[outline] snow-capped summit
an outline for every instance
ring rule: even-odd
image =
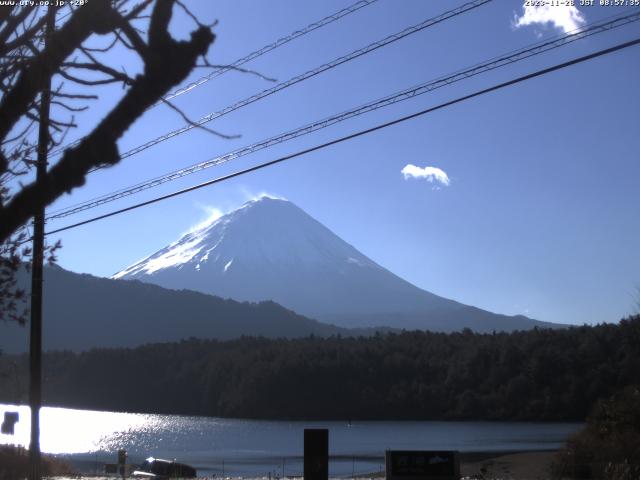
[[[272,300],[306,316],[344,326],[388,326],[402,328],[416,328],[448,331],[468,327],[483,331],[528,328],[524,323],[534,322],[524,317],[508,317],[491,313],[431,294],[414,286],[375,263],[288,200],[265,196],[246,203],[239,208],[202,227],[188,233],[166,247],[114,275],[113,279],[136,279],[173,289],[188,289],[240,300],[255,301]]]
[[[246,203],[239,208],[195,230],[188,232],[175,242],[111,277],[117,279],[141,278],[146,275],[158,276],[174,269],[224,275],[235,265],[242,265],[273,269],[281,269],[284,265],[307,266],[331,263],[339,270],[347,264],[379,268],[376,264],[339,238],[292,203],[283,199],[264,196]],[[181,284],[174,288],[184,288]]]

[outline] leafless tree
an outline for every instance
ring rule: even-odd
[[[16,273],[30,252],[24,241],[28,238],[27,225],[33,214],[84,183],[87,175],[93,168],[114,165],[120,161],[117,141],[145,110],[160,101],[169,90],[182,82],[196,66],[210,66],[205,57],[215,37],[211,25],[204,25],[178,0],[90,0],[80,6],[58,11],[42,7],[0,6],[0,316],[6,319],[24,321],[24,310],[19,304],[25,293],[16,287]],[[122,84],[124,94],[108,113],[80,141],[65,149],[55,162],[51,162],[43,179],[37,182],[32,173],[37,150],[32,133],[40,121],[38,105],[42,92],[51,84],[51,106],[57,113],[48,120],[49,134],[48,148],[59,147],[69,129],[76,127],[74,116],[89,107],[101,85]],[[176,40],[168,32],[175,8],[180,8],[194,21],[195,26],[188,40]],[[110,63],[109,53],[118,48],[127,49],[141,64],[139,73],[132,75]],[[45,38],[47,15],[57,15],[58,26]],[[50,260],[57,246],[49,246]]]

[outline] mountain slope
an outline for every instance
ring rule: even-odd
[[[112,276],[118,279],[136,279],[174,289],[185,288],[224,297],[251,301],[272,300],[306,316],[345,327],[388,326],[395,328],[410,328],[452,331],[468,327],[478,331],[526,329],[535,326],[551,326],[522,316],[512,317],[496,314],[450,300],[420,289],[380,266],[343,240],[292,203],[284,200],[265,197],[250,202],[201,229],[188,233],[175,242]]]
[[[45,272],[44,296],[43,345],[44,350],[86,350],[97,347],[128,347],[157,342],[175,341],[192,337],[204,339],[229,339],[247,335],[271,337],[302,337],[312,335],[324,336],[349,333],[345,330],[305,318],[272,302],[256,304],[240,303],[191,291],[175,291],[144,283],[113,280],[70,272],[58,267],[46,267]],[[27,351],[29,328],[0,322],[0,349],[9,353]],[[21,282],[26,285],[26,273]]]

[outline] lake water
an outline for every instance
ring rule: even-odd
[[[121,413],[45,407],[41,411],[41,451],[67,456],[76,467],[88,472],[99,470],[104,463],[116,463],[117,449],[126,448],[131,463],[139,463],[148,456],[178,460],[196,466],[199,475],[256,476],[278,476],[302,474],[303,428],[329,428],[330,476],[340,476],[383,470],[384,451],[388,449],[448,449],[469,452],[534,450],[554,449],[560,447],[568,436],[583,425],[578,423],[465,422],[399,421],[356,421],[349,425],[344,421],[309,422],[303,421],[263,421],[236,419]],[[29,442],[30,420],[29,407],[0,404],[0,419],[4,418],[4,411],[18,411],[20,418],[13,435],[0,435],[0,444],[19,444],[27,447]]]

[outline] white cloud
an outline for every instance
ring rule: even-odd
[[[238,208],[241,205],[232,204],[230,209],[228,204],[225,209],[195,201],[194,205],[195,207],[205,213],[206,217],[191,227],[185,232],[182,234],[183,236],[203,229],[211,225],[224,215]],[[239,190],[244,199],[243,203],[251,201],[259,200],[265,197],[274,199],[287,200],[284,197],[263,191],[256,193],[244,187]]]
[[[278,200],[288,200],[284,197],[279,195],[272,194],[267,192],[262,192],[252,197],[251,200],[259,200],[263,198],[268,198]]]
[[[258,200],[265,197],[273,199],[287,200],[285,197],[268,192],[264,191],[261,191],[257,193],[253,190],[245,186],[240,186],[239,191],[245,202],[250,201]]]
[[[431,183],[436,183],[447,187],[450,183],[450,180],[448,176],[444,171],[437,167],[427,166],[423,168],[408,163],[401,171],[406,181],[408,178],[424,179]]]
[[[200,210],[204,211],[207,216],[204,220],[193,226],[189,229],[187,233],[192,233],[199,230],[205,228],[213,223],[225,214],[222,210],[216,207],[196,202],[195,205]]]
[[[578,29],[586,23],[585,16],[574,6],[558,6],[545,5],[541,6],[524,6],[522,16],[515,15],[514,24],[515,28],[532,25],[539,24],[545,25],[551,23],[556,28],[561,30],[565,33]]]
[[[240,207],[237,203],[233,203],[226,205],[222,208],[195,201],[194,206],[205,214],[205,218],[189,228],[186,232],[182,233],[182,236],[196,232],[205,228],[213,224],[220,218],[230,212]],[[265,197],[275,199],[286,200],[286,198],[265,191],[261,191],[257,193],[245,187],[240,187],[240,193],[243,199],[242,203],[259,200]]]

